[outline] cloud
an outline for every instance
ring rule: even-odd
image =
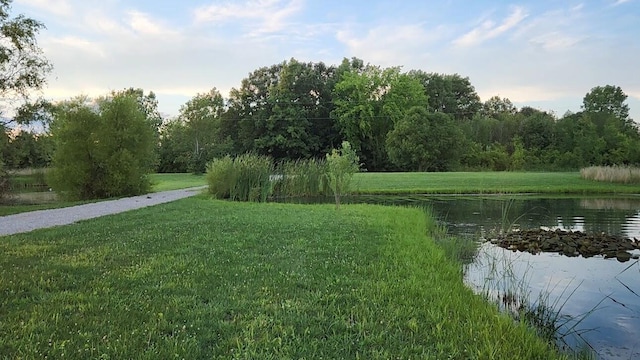
[[[264,33],[271,33],[279,31],[286,27],[288,19],[300,11],[303,6],[302,0],[291,0],[287,1],[277,0],[253,0],[240,3],[213,4],[197,8],[194,13],[194,19],[197,24],[209,23],[218,24],[245,20],[249,21],[252,26],[257,29],[252,32],[253,34]]]
[[[497,25],[493,20],[486,20],[479,26],[453,41],[454,45],[462,47],[468,47],[478,45],[488,40],[499,36],[514,28],[524,20],[528,15],[522,7],[514,7],[510,14],[502,23]]]
[[[72,7],[68,0],[15,0],[16,4],[24,5],[33,8],[46,12],[59,16],[69,17],[73,15],[74,12]]]
[[[617,6],[627,3],[631,2],[631,0],[617,0],[613,5],[613,6]]]
[[[164,25],[159,21],[153,18],[149,15],[138,11],[133,10],[128,12],[129,21],[128,22],[129,27],[137,33],[143,35],[158,36],[177,35],[177,32]]]
[[[443,27],[438,27],[434,29],[427,29],[421,24],[407,24],[405,25],[390,25],[371,28],[364,36],[359,37],[353,34],[353,30],[341,30],[336,33],[336,39],[347,47],[349,56],[355,56],[377,65],[386,66],[393,66],[415,64],[426,60],[435,49],[431,46],[443,37],[447,30]]]

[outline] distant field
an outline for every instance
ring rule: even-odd
[[[353,182],[353,192],[361,194],[415,194],[419,193],[432,194],[466,194],[523,193],[567,194],[602,194],[606,193],[617,194],[640,193],[639,185],[606,183],[582,179],[579,172],[550,172],[545,173],[525,172],[449,172],[447,173],[361,173],[355,174]]]

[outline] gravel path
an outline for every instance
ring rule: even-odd
[[[159,204],[169,202],[199,194],[206,186],[161,192],[121,199],[104,201],[64,208],[35,211],[0,217],[0,236],[23,233],[38,229],[71,224],[83,220],[109,215]]]

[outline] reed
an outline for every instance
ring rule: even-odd
[[[584,168],[579,171],[583,179],[614,183],[633,184],[640,183],[640,168],[628,166],[621,166],[616,165],[612,166],[593,166]]]
[[[271,177],[274,169],[271,158],[252,154],[245,154],[232,159],[228,156],[220,159],[215,159],[207,165],[207,172],[206,176],[209,187],[209,193],[213,195],[217,198],[244,201],[262,202],[266,201],[272,190],[271,183]]]
[[[280,198],[293,197],[313,197],[330,195],[331,191],[326,180],[327,165],[325,159],[309,159],[305,160],[282,161],[278,164],[275,171],[276,175],[272,177],[274,188],[273,195]]]

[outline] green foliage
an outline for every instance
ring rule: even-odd
[[[218,199],[227,199],[231,197],[231,192],[236,180],[236,172],[234,166],[234,160],[229,156],[225,156],[225,157],[212,160],[207,166],[206,172],[206,176],[208,187],[208,192]]]
[[[378,171],[389,170],[391,166],[385,144],[388,133],[393,129],[394,123],[405,117],[408,110],[415,106],[425,106],[428,100],[423,87],[419,80],[406,74],[400,73],[400,67],[383,69],[379,67],[369,65],[361,70],[353,70],[345,72],[335,87],[333,92],[335,108],[331,115],[338,127],[343,138],[349,142],[368,171]]]
[[[330,153],[326,154],[327,171],[326,175],[329,186],[334,193],[336,208],[340,208],[340,198],[349,192],[352,178],[355,173],[359,171],[359,159],[354,149],[352,149],[350,143],[343,140],[341,149],[333,149]]]
[[[81,199],[104,198],[142,194],[150,190],[150,183],[146,176],[154,167],[154,132],[145,115],[140,109],[134,96],[117,94],[110,98],[100,99],[97,109],[87,104],[85,99],[78,99],[61,105],[52,126],[52,133],[56,142],[56,149],[53,157],[51,179],[52,187],[64,197],[68,199]]]
[[[399,168],[407,170],[428,171],[444,171],[453,169],[458,163],[460,152],[459,148],[463,135],[450,116],[445,113],[430,113],[423,107],[412,107],[405,117],[397,122],[393,130],[389,132],[386,141],[386,149],[392,162]]]
[[[280,162],[276,168],[274,182],[274,196],[281,197],[314,197],[332,194],[326,179],[327,167],[327,163],[325,159],[310,159],[308,160],[292,160]]]
[[[268,157],[252,154],[245,154],[232,159],[228,156],[223,158],[213,160],[207,167],[207,182],[209,186],[209,192],[217,198],[227,198],[237,201],[265,202],[272,191],[272,185],[271,180],[274,169],[272,159]]]
[[[619,86],[605,85],[607,86],[598,86],[591,89],[589,93],[587,93],[583,99],[583,103],[582,107],[584,111],[593,113],[604,112],[611,114],[617,118],[624,121],[628,120],[629,116],[629,106],[625,103],[627,96]]]
[[[32,91],[41,89],[46,82],[46,77],[52,68],[51,64],[47,61],[37,44],[36,37],[40,30],[44,28],[44,24],[33,19],[21,15],[11,18],[10,13],[12,0],[0,0],[0,114],[4,106],[13,105],[16,99],[28,100]],[[0,124],[5,123],[4,119],[0,120]]]
[[[417,79],[422,83],[425,92],[428,98],[428,104],[421,105],[433,112],[440,112],[448,114],[457,121],[469,120],[478,113],[482,106],[480,99],[468,77],[462,77],[457,74],[450,75],[446,74],[431,73],[427,73],[421,70],[413,70],[408,72],[408,75]]]

